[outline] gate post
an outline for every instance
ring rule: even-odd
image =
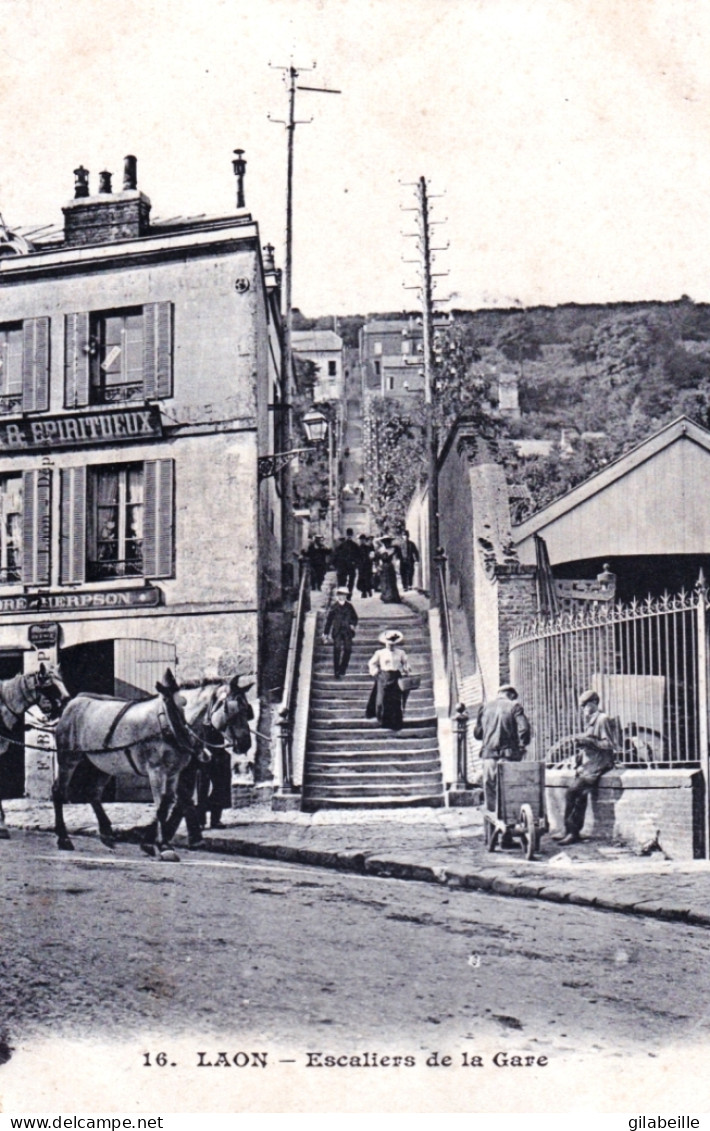
[[[705,790],[704,805],[704,857],[710,860],[710,758],[708,726],[708,649],[707,626],[707,589],[703,570],[701,569],[696,589],[697,596],[698,670],[698,712],[699,750]]]
[[[465,791],[468,785],[467,778],[467,729],[469,716],[465,704],[461,702],[456,707],[455,725],[456,735],[457,765],[457,791]]]

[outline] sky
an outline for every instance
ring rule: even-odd
[[[296,116],[313,121],[295,129],[293,302],[308,316],[413,309],[417,304],[416,256],[414,184],[424,175],[432,198],[436,253],[437,293],[443,309],[676,298],[710,299],[710,0],[119,0],[0,0],[0,212],[9,227],[61,221],[61,206],[73,195],[73,169],[83,162],[96,188],[99,170],[110,169],[119,188],[124,154],[138,156],[139,187],[150,196],[155,216],[229,213],[236,205],[231,151],[245,149],[247,206],[283,264],[287,133],[277,121],[287,116],[287,92],[279,66],[302,67],[299,83],[339,89],[341,94],[297,93]]]

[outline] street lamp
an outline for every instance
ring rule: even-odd
[[[335,506],[336,502],[334,476],[334,430],[326,417],[317,410],[313,409],[303,417],[303,424],[309,440],[315,443],[324,441],[327,435],[328,443],[328,529],[330,544],[333,545]]]
[[[314,409],[312,409],[302,417],[302,421],[308,441],[316,443],[321,442],[325,439],[329,429],[327,418],[321,413]]]
[[[275,475],[284,469],[293,457],[312,450],[310,447],[301,447],[260,457],[257,459],[258,481]],[[323,442],[328,432],[328,422],[325,416],[316,410],[312,410],[302,418],[307,440],[311,443]],[[329,449],[329,483],[330,481],[330,473],[331,455]]]

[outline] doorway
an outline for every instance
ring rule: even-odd
[[[0,799],[5,800],[24,797],[25,788],[24,719],[18,719],[10,732],[11,742],[2,758],[3,762],[0,778]],[[0,651],[0,680],[10,679],[24,671],[22,651]]]

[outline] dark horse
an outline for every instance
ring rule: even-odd
[[[178,777],[199,744],[188,728],[183,708],[186,703],[169,668],[162,683],[155,684],[159,695],[143,701],[127,701],[109,697],[79,693],[66,707],[56,730],[58,772],[52,790],[55,813],[55,828],[59,849],[74,849],[64,821],[63,804],[69,800],[72,779],[78,768],[82,767],[82,798],[89,801],[96,815],[102,842],[112,848],[116,839],[110,821],[101,804],[103,793],[108,782],[116,773],[131,771],[148,777],[155,807],[155,819],[148,831],[146,845],[151,854],[158,854],[164,859],[178,860],[168,843],[164,827],[167,817],[175,802]]]
[[[21,674],[0,683],[0,755],[5,754],[10,746],[15,742],[10,733],[31,706],[38,706],[49,721],[58,718],[69,699],[69,694],[63,682],[58,668],[41,664],[36,672]],[[10,834],[6,827],[1,799],[0,801],[0,839],[9,839]]]
[[[207,798],[210,787],[221,795],[229,788],[233,756],[246,755],[252,743],[249,722],[253,717],[253,708],[246,698],[252,684],[240,686],[238,674],[228,682],[217,679],[209,679],[181,684],[180,692],[185,700],[185,715],[192,734],[199,740],[201,748],[195,751],[189,763],[181,772],[177,788],[177,801],[165,827],[168,840],[172,839],[183,817],[187,828],[189,846],[193,848],[204,847],[201,829],[203,815],[201,806],[195,806],[194,797],[196,788],[201,802],[209,804]]]

